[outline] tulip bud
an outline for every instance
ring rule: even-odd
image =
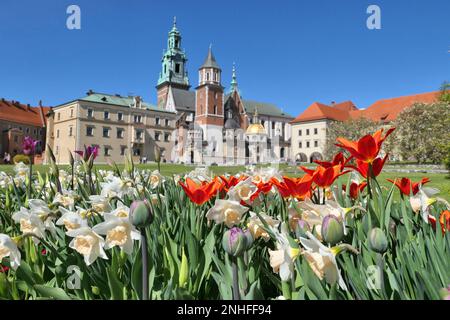
[[[130,215],[131,221],[134,226],[138,228],[143,228],[152,223],[153,219],[151,208],[147,200],[143,200],[145,201],[135,201],[131,204],[130,209]]]
[[[373,228],[369,233],[369,247],[374,251],[378,253],[383,253],[387,250],[388,243],[387,239],[383,231],[379,228]]]
[[[328,243],[332,245],[333,245],[341,241],[344,235],[344,232],[342,224],[335,215],[328,215],[323,219],[322,224],[321,233],[324,240]]]
[[[247,239],[243,231],[240,228],[234,227],[233,228],[225,232],[223,238],[222,244],[225,251],[231,256],[236,257],[242,254],[245,250],[247,246]]]
[[[304,237],[302,238],[307,238],[306,233],[306,232],[311,231],[311,229],[309,225],[306,221],[302,220],[298,220],[297,223],[297,225],[295,231],[297,238]]]
[[[96,286],[91,286],[92,292],[94,295],[99,295],[100,293],[100,291],[98,287]]]
[[[248,229],[244,231],[244,234],[246,238],[246,246],[245,250],[249,250],[253,244],[254,240],[254,239],[249,229]]]

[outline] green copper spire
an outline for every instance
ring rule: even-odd
[[[231,92],[237,91],[238,83],[237,84],[236,70],[235,63],[233,63],[232,72],[231,88],[230,91]]]
[[[162,69],[160,73],[157,85],[160,85],[164,83],[176,84],[181,85],[188,88],[190,86],[187,71],[186,65],[187,59],[185,52],[181,48],[181,42],[182,38],[180,33],[177,27],[176,17],[174,17],[172,29],[170,31],[168,35],[167,49],[163,52],[162,63]]]

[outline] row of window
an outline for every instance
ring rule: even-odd
[[[154,135],[154,139],[157,141],[161,141],[162,136],[163,137],[165,142],[169,142],[170,140],[170,133],[166,133],[162,134],[162,133],[157,131]],[[124,135],[125,129],[121,128],[117,128],[116,131],[116,138],[120,139],[124,138]],[[86,126],[86,136],[94,137],[94,127],[90,126]],[[138,140],[142,140],[143,138],[144,130],[142,129],[136,129],[135,134],[136,132],[136,139]],[[109,138],[111,129],[107,127],[103,127],[102,136],[105,138]],[[69,130],[69,136],[71,136],[71,130]],[[58,129],[57,134],[59,137],[59,131]]]
[[[156,116],[155,121],[156,125],[162,125],[164,120],[164,124],[165,126],[169,126],[170,125],[170,121],[169,119],[162,119]],[[142,123],[142,115],[134,115],[133,117],[134,123]],[[111,120],[111,114],[110,112],[105,110],[103,113],[103,119],[106,120]],[[92,119],[94,118],[94,110],[92,109],[87,109],[87,118]],[[124,115],[121,111],[116,114],[116,120],[119,121],[124,121]],[[75,115],[73,114],[74,110],[72,108],[70,111],[70,116],[71,118]],[[61,119],[61,112],[57,113],[57,120]]]
[[[8,129],[16,128],[20,130],[21,131],[23,131],[27,134],[30,134],[31,132],[30,128],[26,127],[24,131],[23,129],[21,126],[15,127],[11,125],[8,125]],[[36,137],[37,131],[37,129],[33,129],[33,133]],[[39,134],[42,135],[43,133],[43,129],[41,129],[43,128],[39,129]]]
[[[310,148],[310,141],[306,141],[306,148]],[[318,141],[316,141],[318,140],[314,141],[314,147],[318,147],[319,145],[318,146]],[[299,148],[303,148],[303,143],[301,142],[299,142]]]
[[[315,136],[316,135],[318,134],[318,128],[314,128],[313,131]],[[302,129],[299,129],[298,131],[298,135],[301,136],[302,136]],[[310,129],[306,129],[306,135],[310,135]]]

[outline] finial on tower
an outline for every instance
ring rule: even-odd
[[[236,69],[235,62],[233,62],[232,73],[231,90],[232,92],[236,90],[237,88],[237,84]]]
[[[176,16],[174,16],[173,19],[173,26],[176,27],[177,21],[176,20]]]

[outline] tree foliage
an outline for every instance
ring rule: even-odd
[[[406,109],[401,112],[394,123],[397,129],[396,136],[396,143],[403,158],[408,159],[415,160],[421,163],[428,161],[435,163],[441,163],[448,152],[447,146],[450,139],[450,104],[446,102],[439,102],[430,104],[417,103]]]

